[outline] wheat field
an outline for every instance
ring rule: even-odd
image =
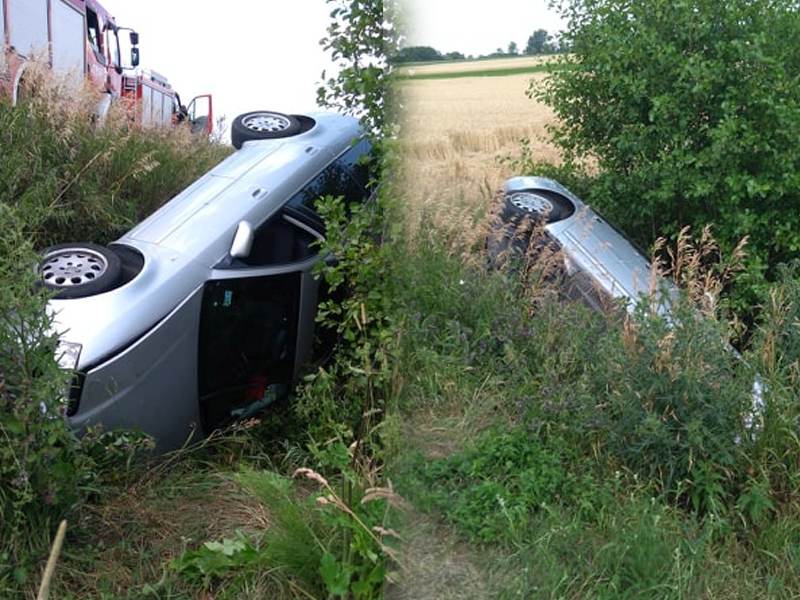
[[[482,235],[481,225],[494,192],[506,178],[514,174],[498,158],[518,155],[522,138],[529,139],[534,157],[556,161],[560,157],[548,140],[546,126],[555,121],[554,113],[547,107],[525,96],[530,81],[540,85],[547,74],[539,73],[496,77],[465,77],[450,79],[407,80],[402,82],[400,92],[403,105],[401,130],[402,176],[405,195],[406,218],[412,239],[419,232],[450,236],[451,247],[467,254]],[[432,220],[437,227],[433,229],[425,226]]]

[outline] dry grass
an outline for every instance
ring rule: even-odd
[[[492,596],[489,592],[488,575],[485,571],[485,558],[461,540],[446,527],[430,516],[418,511],[406,515],[405,533],[407,538],[402,547],[403,554],[410,562],[408,571],[401,574],[398,584],[389,584],[386,594],[387,600],[479,600]]]
[[[522,56],[518,57],[502,58],[473,61],[437,63],[403,67],[398,69],[398,73],[403,76],[430,74],[477,72],[489,70],[499,70],[535,67],[553,60],[554,56]]]
[[[450,237],[451,247],[467,256],[482,235],[481,224],[497,187],[513,173],[497,159],[502,156],[517,155],[521,138],[529,138],[533,154],[542,159],[557,161],[559,155],[546,138],[546,125],[554,120],[553,111],[524,95],[530,80],[541,81],[546,74],[484,78],[439,79],[403,82],[400,91],[404,106],[401,140],[403,157],[402,174],[405,191],[406,221],[412,238],[421,232]],[[432,218],[436,230],[427,226]]]
[[[158,580],[163,568],[186,549],[205,541],[231,537],[234,531],[257,532],[269,526],[270,518],[264,506],[242,489],[232,476],[184,473],[167,480],[151,480],[146,476],[100,505],[88,507],[83,516],[83,522],[76,524],[78,530],[92,531],[92,543],[96,550],[83,558],[84,548],[73,551],[68,538],[66,553],[68,557],[59,567],[57,578],[62,590],[67,589],[81,597],[95,597],[111,587],[119,595],[146,582]]]

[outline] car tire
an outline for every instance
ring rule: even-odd
[[[90,296],[109,291],[117,286],[122,276],[122,265],[120,257],[111,249],[96,244],[86,243],[67,243],[52,246],[45,249],[37,269],[40,280],[46,289],[55,292],[55,299],[72,299]]]
[[[531,248],[532,236],[537,229],[537,225],[552,223],[565,219],[574,213],[575,207],[568,199],[556,193],[545,190],[519,190],[509,193],[499,193],[495,206],[494,213],[484,245],[488,268],[495,269],[508,265],[509,261],[515,263],[529,255],[535,256],[547,245],[544,238],[534,240],[535,248]]]
[[[505,223],[518,222],[521,218],[526,218],[536,222],[553,223],[568,217],[574,213],[575,207],[568,199],[557,193],[546,190],[517,190],[504,194],[504,203],[500,217]]]
[[[271,111],[253,111],[237,116],[231,124],[231,140],[234,147],[239,150],[246,141],[282,138],[293,136],[300,132],[302,126],[300,120],[293,116]]]

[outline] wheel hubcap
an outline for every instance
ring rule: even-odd
[[[546,198],[537,194],[529,192],[518,192],[510,195],[508,198],[512,205],[523,211],[531,213],[536,213],[545,216],[549,214],[553,209],[553,204]]]
[[[245,118],[243,121],[244,126],[250,130],[257,132],[278,132],[286,130],[290,125],[289,120],[283,116],[270,113],[259,113]]]
[[[41,277],[48,284],[55,287],[70,287],[82,285],[97,279],[107,271],[108,262],[100,253],[84,248],[58,250],[48,255],[43,259],[40,270]]]

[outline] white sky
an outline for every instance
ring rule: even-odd
[[[547,0],[405,0],[408,45],[420,45],[431,46],[442,52],[459,51],[466,55],[489,54],[499,48],[506,50],[510,41],[515,41],[522,53],[529,37],[535,29],[544,29],[553,34],[563,29],[564,25],[558,15],[549,9]]]
[[[325,34],[331,8],[322,0],[229,0],[222,2],[187,0],[101,0],[102,4],[115,18],[118,25],[135,29],[140,35],[141,66],[155,70],[167,78],[186,105],[194,95],[209,93],[213,94],[215,119],[225,113],[228,124],[236,115],[252,110],[267,109],[290,113],[303,112],[316,109],[316,91],[323,70],[330,67],[329,57],[318,44]]]

